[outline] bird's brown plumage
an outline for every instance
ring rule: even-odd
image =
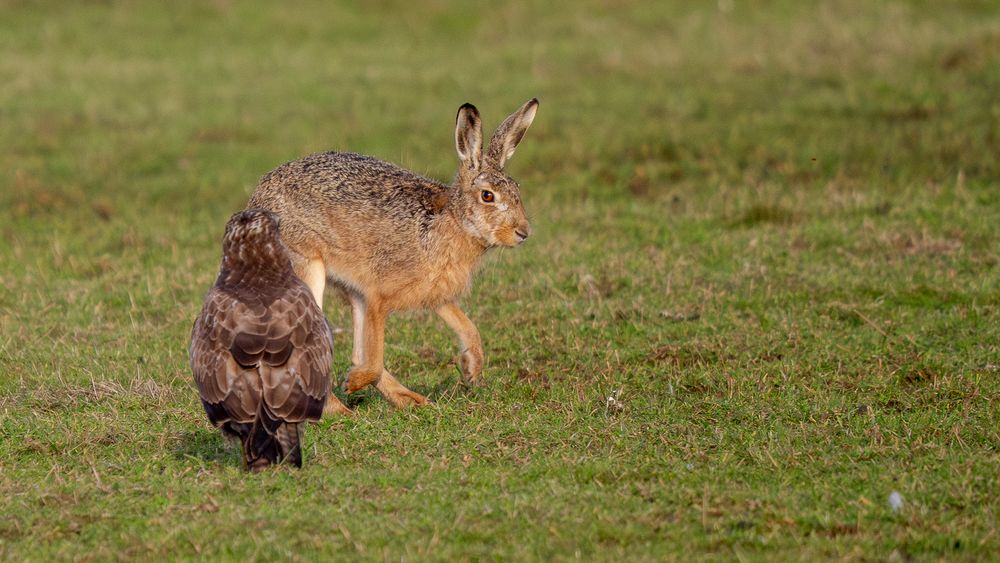
[[[221,270],[215,285],[208,293],[201,313],[194,325],[189,352],[194,375],[205,410],[211,422],[225,431],[241,437],[247,468],[256,469],[286,459],[301,466],[299,442],[303,422],[321,418],[330,386],[329,371],[332,361],[332,337],[328,324],[307,286],[294,275],[288,255],[280,240],[274,214],[260,210],[247,210],[233,216],[226,229]]]

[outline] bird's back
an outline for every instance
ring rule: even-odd
[[[241,300],[231,292],[215,287],[207,296],[203,312],[196,322],[192,336],[191,359],[207,414],[213,423],[222,424],[226,422],[251,423],[262,406],[285,422],[301,422],[320,418],[329,387],[329,367],[332,362],[332,338],[329,327],[304,284],[299,281],[296,287],[289,289],[270,302]]]

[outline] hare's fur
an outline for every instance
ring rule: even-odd
[[[385,318],[395,310],[434,309],[458,335],[462,348],[460,363],[464,377],[472,384],[478,381],[483,365],[483,350],[478,330],[456,303],[462,297],[483,254],[494,246],[518,246],[531,232],[516,183],[502,170],[533,119],[538,103],[533,98],[502,123],[483,152],[481,121],[476,107],[466,104],[460,107],[456,121],[456,146],[461,164],[451,186],[420,176],[389,163],[362,154],[331,152],[313,155],[281,166],[263,177],[247,206],[271,210],[280,217],[280,233],[291,255],[295,273],[307,283],[321,307],[327,281],[339,288],[351,303],[354,333],[353,366],[348,375],[347,390],[353,392],[373,383],[395,406],[426,403],[426,398],[403,387],[383,366]],[[331,394],[328,409],[342,412],[347,409]]]

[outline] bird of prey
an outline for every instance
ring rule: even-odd
[[[305,422],[320,420],[330,387],[329,371],[332,361],[332,332],[308,287],[294,275],[288,253],[279,237],[277,217],[269,211],[250,209],[233,215],[226,227],[221,268],[214,286],[207,294],[203,308],[193,327],[189,352],[192,369],[208,419],[226,434],[240,438],[245,468],[255,472],[284,461],[302,467],[301,442]]]

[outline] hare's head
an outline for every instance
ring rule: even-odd
[[[531,228],[522,203],[518,184],[503,169],[534,118],[538,105],[537,99],[531,99],[509,117],[496,129],[484,153],[482,149],[482,125],[479,113],[473,105],[465,104],[459,108],[456,121],[456,144],[460,165],[454,183],[453,204],[458,211],[465,230],[488,246],[517,246],[530,235]]]

